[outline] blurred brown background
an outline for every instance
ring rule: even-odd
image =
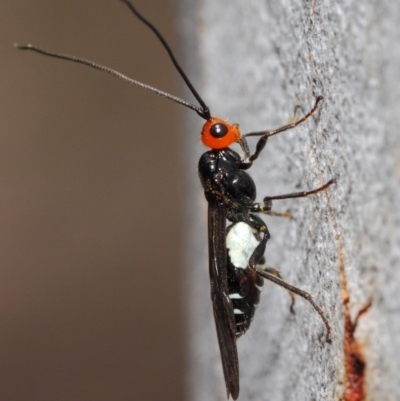
[[[0,118],[1,122],[0,147],[0,272],[1,344],[0,367],[0,400],[8,401],[119,400],[183,400],[183,358],[185,346],[182,333],[180,297],[180,226],[183,189],[179,155],[179,120],[186,111],[172,103],[90,68],[13,49],[13,43],[32,43],[47,49],[84,57],[116,69],[134,78],[179,96],[180,81],[165,52],[152,34],[118,0],[53,1],[45,0],[3,0],[1,9]],[[174,48],[178,49],[175,1],[135,0],[137,7],[160,28]]]

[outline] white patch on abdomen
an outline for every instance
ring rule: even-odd
[[[232,299],[236,300],[243,299],[243,297],[238,293],[231,293],[233,294],[229,294],[229,298]]]
[[[226,240],[226,244],[231,262],[236,268],[246,268],[248,264],[250,257],[260,241],[256,239],[252,228],[247,224],[243,222],[239,222],[234,225],[230,230],[227,236]]]

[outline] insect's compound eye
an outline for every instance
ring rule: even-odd
[[[217,117],[212,117],[204,123],[201,133],[201,139],[204,145],[212,149],[223,149],[228,147],[234,143],[239,141],[241,137],[240,131],[238,125],[229,123]]]
[[[224,124],[220,123],[216,123],[212,125],[210,129],[210,134],[215,138],[221,138],[225,136],[228,132],[228,127]]]

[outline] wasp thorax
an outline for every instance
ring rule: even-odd
[[[238,124],[230,124],[223,120],[216,117],[213,117],[204,124],[201,136],[203,144],[208,147],[212,149],[222,149],[228,147],[235,142],[237,142],[241,137],[241,136]]]

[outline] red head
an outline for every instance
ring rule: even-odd
[[[201,135],[201,138],[204,145],[212,149],[220,149],[228,147],[235,142],[240,142],[242,137],[240,131],[238,124],[230,124],[225,121],[221,119],[216,117],[212,117],[204,124]]]

